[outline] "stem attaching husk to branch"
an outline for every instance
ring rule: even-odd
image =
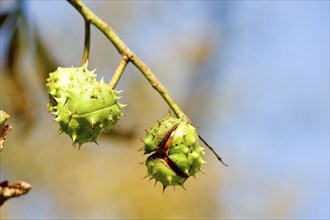
[[[186,121],[189,121],[189,119],[175,102],[171,97],[165,87],[164,87],[153,73],[146,63],[145,63],[129,49],[126,45],[109,25],[102,20],[89,9],[79,0],[67,0],[84,18],[84,19],[92,24],[102,32],[111,42],[122,56],[127,56],[128,60],[136,66],[149,82],[155,90],[159,92],[159,93],[171,108],[178,118],[182,118]]]

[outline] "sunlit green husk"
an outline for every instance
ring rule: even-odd
[[[146,164],[148,171],[148,175],[151,179],[155,179],[156,182],[161,182],[164,187],[170,186],[183,185],[187,178],[185,177],[181,177],[174,172],[165,162],[163,159],[159,158],[154,158],[150,157],[146,160]]]
[[[118,103],[118,96],[119,92],[111,89],[103,80],[97,81],[95,77],[94,71],[88,71],[85,65],[84,67],[59,68],[54,72],[49,75],[47,86],[49,93],[50,102],[49,103],[49,109],[56,116],[56,120],[60,125],[60,132],[66,132],[72,139],[74,145],[78,144],[80,147],[83,143],[92,142],[96,142],[97,138],[103,133],[107,133],[113,126],[117,124],[118,120],[122,115],[121,108],[124,106]]]
[[[204,162],[202,158],[204,152],[202,147],[200,147],[199,142],[197,130],[193,126],[188,123],[182,122],[176,130],[171,143],[168,154],[170,159],[186,174],[190,176],[194,176],[196,172],[200,171],[201,166]]]
[[[148,132],[146,137],[144,141],[145,145],[144,146],[144,152],[147,154],[153,152],[161,143],[173,126],[175,126],[182,122],[182,120],[172,117],[169,116],[156,123],[156,125]]]
[[[175,128],[168,151],[164,154],[159,154],[155,153],[148,157],[145,163],[147,167],[147,174],[151,179],[155,179],[156,182],[161,182],[164,188],[168,186],[182,185],[190,176],[193,176],[200,171],[202,164],[205,163],[202,158],[204,154],[204,148],[200,147],[197,130],[190,124],[179,119],[168,116],[164,119],[156,123],[156,124],[147,134],[144,147],[145,153],[155,152],[161,146],[158,144],[164,143],[163,138],[169,136],[167,133],[172,131],[171,127],[175,126]],[[175,165],[180,172],[173,170],[164,160],[161,155],[168,157]]]

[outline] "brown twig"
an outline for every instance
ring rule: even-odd
[[[210,145],[199,135],[198,135],[200,139],[209,149],[217,158],[223,165],[228,166],[226,163],[224,163],[222,159]]]
[[[30,184],[23,181],[16,181],[12,184],[9,184],[9,181],[5,180],[6,181],[0,182],[0,206],[4,204],[5,201],[11,198],[17,197],[25,194],[29,192],[32,187]]]
[[[12,129],[12,126],[6,125],[5,123],[10,117],[7,113],[1,110],[0,111],[0,152],[2,151],[4,147],[4,143],[8,132]]]

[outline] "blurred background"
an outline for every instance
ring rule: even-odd
[[[229,167],[222,166],[206,148],[204,172],[186,182],[186,190],[178,187],[174,190],[170,187],[162,195],[162,185],[143,179],[147,169],[139,163],[146,159],[138,149],[142,147],[139,137],[144,137],[144,130],[153,126],[157,119],[165,117],[169,108],[160,96],[134,66],[129,64],[116,89],[124,90],[121,102],[128,105],[124,110],[125,117],[117,127],[98,141],[99,145],[86,143],[79,151],[73,148],[70,138],[66,135],[57,133],[58,127],[52,114],[48,113],[45,80],[58,67],[79,66],[81,57],[84,37],[84,22],[79,13],[65,1],[27,1],[1,0],[1,28],[0,37],[1,69],[1,108],[12,116],[8,123],[15,127],[9,134],[1,155],[1,180],[23,180],[32,184],[32,190],[28,194],[5,203],[0,212],[0,219],[53,219],[70,218],[89,219],[93,218],[188,219],[329,219],[329,1],[323,1],[128,1],[85,1],[87,6],[113,27],[126,44],[143,60],[147,63],[210,145],[220,154]],[[120,56],[112,45],[96,28],[92,26],[89,69],[97,69],[98,79],[109,80],[120,60]]]

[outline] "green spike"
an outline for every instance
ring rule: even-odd
[[[77,134],[75,133],[73,133],[71,137],[72,137],[73,142],[75,143],[77,139]]]
[[[162,192],[164,195],[165,189],[168,187],[163,185],[163,190]]]

